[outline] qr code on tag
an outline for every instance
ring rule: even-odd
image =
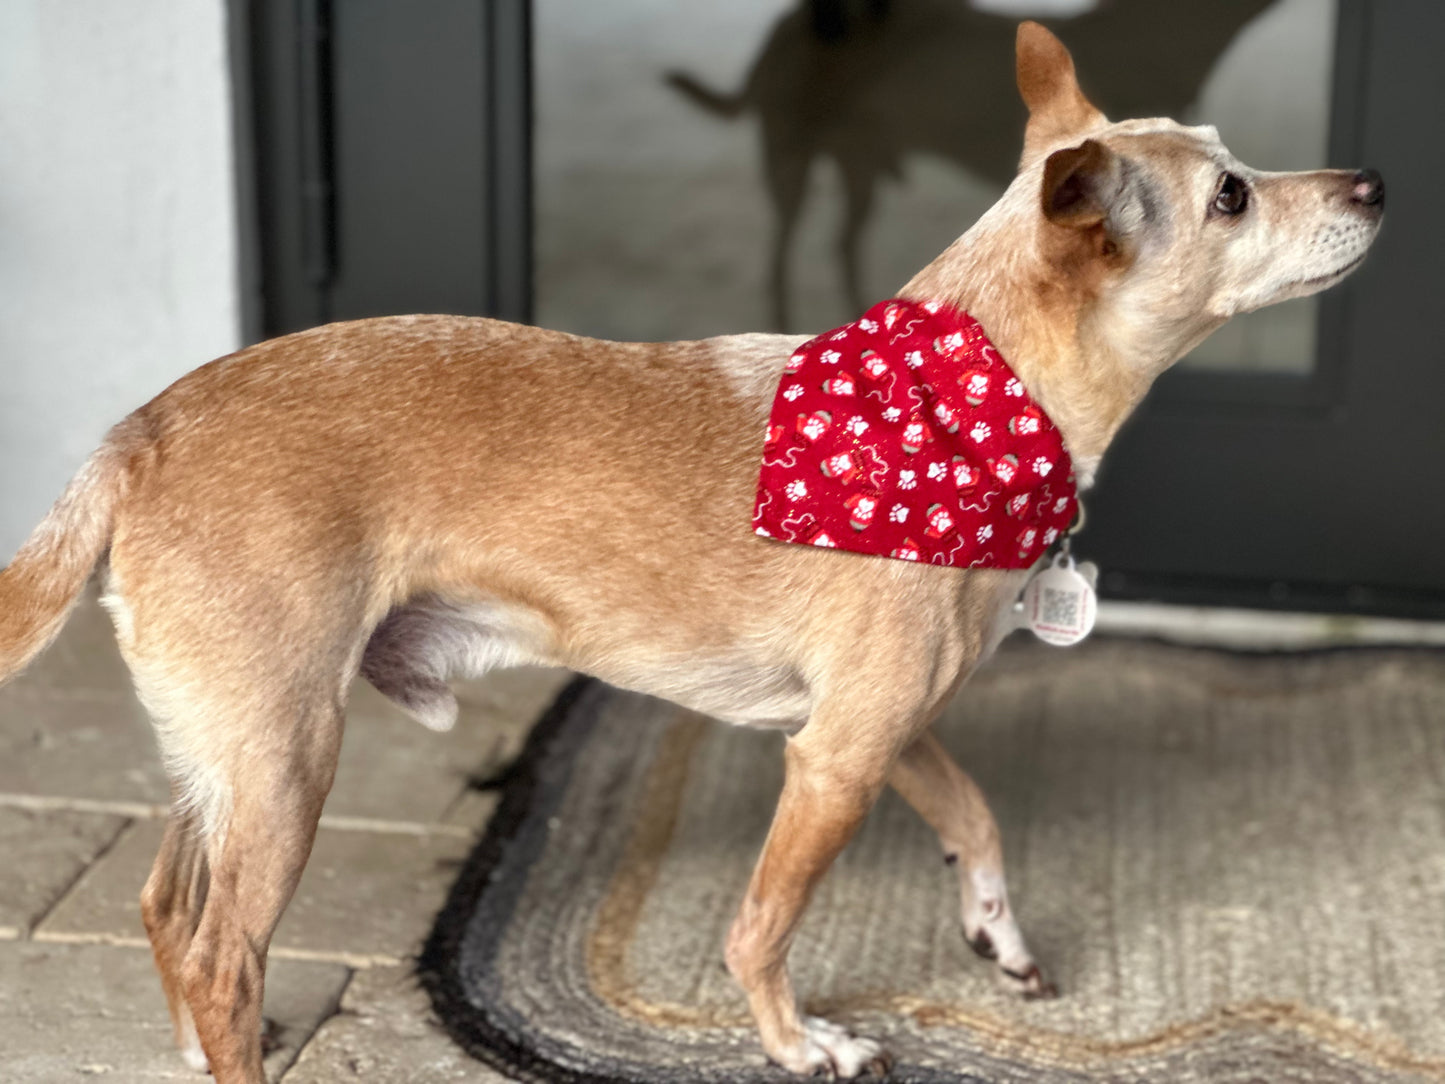
[[[1066,628],[1075,628],[1079,622],[1079,614],[1078,609],[1081,596],[1076,592],[1043,587],[1042,592],[1041,620],[1043,624]]]

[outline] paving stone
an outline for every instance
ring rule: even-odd
[[[145,947],[147,942],[139,911],[139,896],[159,847],[163,825],[160,820],[138,820],[130,823],[103,857],[84,871],[69,892],[34,930],[33,936],[36,941],[91,941]]]
[[[371,957],[411,958],[420,949],[472,843],[469,839],[453,836],[415,836],[411,835],[322,830],[293,902],[279,928],[274,943],[280,949]]]
[[[438,734],[412,720],[363,680],[353,686],[347,713],[347,728],[335,784],[325,809],[329,816],[423,823],[439,822],[466,789],[470,778],[493,773],[517,754],[532,723],[540,716],[570,675],[565,670],[527,668],[491,673],[480,681],[459,686],[460,716],[454,729]]]
[[[20,686],[28,679],[23,677],[0,691],[0,793],[128,802],[146,805],[165,805],[169,792],[150,725],[139,703],[129,694],[68,693]]]
[[[302,880],[272,942],[273,953],[347,961],[362,966],[374,962],[392,962],[414,955],[427,934],[472,842],[463,836],[329,830],[321,829]],[[75,887],[35,931],[36,940],[95,940],[124,944],[145,943],[137,901],[160,843],[162,824],[158,821],[138,821],[129,827],[108,853],[83,875]]]
[[[467,1082],[471,1084],[503,1084],[507,1079],[458,1048],[432,1019],[430,1003],[408,966],[359,971],[343,996],[341,1012],[324,1023],[284,1079],[284,1084],[331,1084],[336,1081],[364,1080],[370,1084],[413,1084],[417,1082]]]
[[[148,950],[102,945],[62,945],[14,941],[0,947],[0,1084],[100,1079],[126,1083],[165,1080],[194,1081],[205,1079],[186,1067],[174,1047],[168,1012]],[[320,1022],[332,1013],[350,972],[340,965],[278,959],[268,970],[265,1013],[278,1026],[273,1034],[279,1045],[267,1057],[268,1080],[277,1081]]]
[[[27,935],[33,923],[49,910],[73,883],[95,856],[114,840],[126,823],[123,817],[59,811],[34,812],[30,810],[0,807],[0,863],[6,871],[0,879],[0,939]]]
[[[33,690],[41,687],[68,692],[91,691],[122,693],[131,688],[130,677],[117,647],[112,623],[98,602],[98,591],[92,585],[82,594],[57,640],[37,658],[17,682],[20,687]]]

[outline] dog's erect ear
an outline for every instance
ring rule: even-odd
[[[1053,152],[1046,160],[1041,191],[1042,211],[1048,220],[1058,225],[1074,228],[1087,228],[1105,221],[1120,191],[1122,170],[1118,157],[1100,142],[1090,139],[1076,146]]]
[[[1042,25],[1026,20],[1018,28],[1016,39],[1016,77],[1020,93],[1029,111],[1021,168],[1050,146],[1065,140],[1078,138],[1107,124],[1105,116],[1086,99],[1078,86],[1071,56],[1060,40]]]

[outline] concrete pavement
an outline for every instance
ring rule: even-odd
[[[0,691],[0,985],[0,1082],[203,1080],[186,1068],[172,1047],[168,1017],[139,918],[137,899],[159,841],[168,795],[150,727],[133,694],[105,615],[88,594],[57,643],[25,674]],[[567,676],[559,671],[530,670],[497,674],[463,692],[463,716],[453,732],[435,735],[408,719],[362,682],[353,691],[340,766],[308,869],[273,942],[264,1011],[272,1024],[267,1064],[270,1080],[306,1084],[343,1080],[496,1082],[504,1079],[458,1050],[433,1021],[410,964],[472,843],[490,815],[495,798],[467,785],[506,764]]]

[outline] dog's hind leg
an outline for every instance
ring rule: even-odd
[[[363,604],[330,584],[315,581],[288,606],[264,591],[214,590],[204,595],[178,565],[162,577],[132,559],[115,576],[106,603],[116,621],[118,642],[154,724],[174,795],[172,817],[142,898],[142,911],[183,1054],[194,1067],[207,1063],[216,1080],[225,1084],[262,1084],[263,1076],[261,1029],[265,963],[272,933],[300,878],[335,771],[343,728],[342,700],[360,658],[366,621]]]
[[[182,983],[182,968],[204,908],[209,882],[207,841],[228,804],[228,789],[198,758],[185,721],[195,719],[174,684],[174,667],[165,656],[138,650],[134,611],[118,589],[118,578],[107,569],[106,592],[100,599],[114,622],[119,647],[152,720],[171,786],[171,808],[160,847],[140,896],[140,909],[172,1021],[175,1040],[187,1065],[202,1072],[208,1067]]]
[[[208,884],[208,872],[199,819],[177,806],[167,823],[161,846],[141,896],[141,911],[172,1019],[176,1042],[187,1064],[202,1072],[208,1067],[181,984],[181,968],[200,920]]]
[[[260,1084],[264,1079],[260,1038],[267,955],[273,932],[295,889],[312,848],[321,811],[334,776],[343,726],[341,704],[318,696],[307,703],[276,702],[254,710],[246,721],[247,741],[233,744],[222,773],[232,782],[229,813],[223,830],[209,840],[209,882],[200,920],[180,969],[181,986],[214,1077],[221,1084]]]
[[[931,731],[926,731],[902,752],[889,777],[889,782],[937,833],[947,862],[956,868],[961,886],[964,937],[979,956],[996,960],[1004,981],[1026,997],[1053,997],[1057,992],[1053,984],[1046,981],[1026,945],[1011,908],[1004,878],[1002,850],[997,825],[978,786],[954,761]]]

